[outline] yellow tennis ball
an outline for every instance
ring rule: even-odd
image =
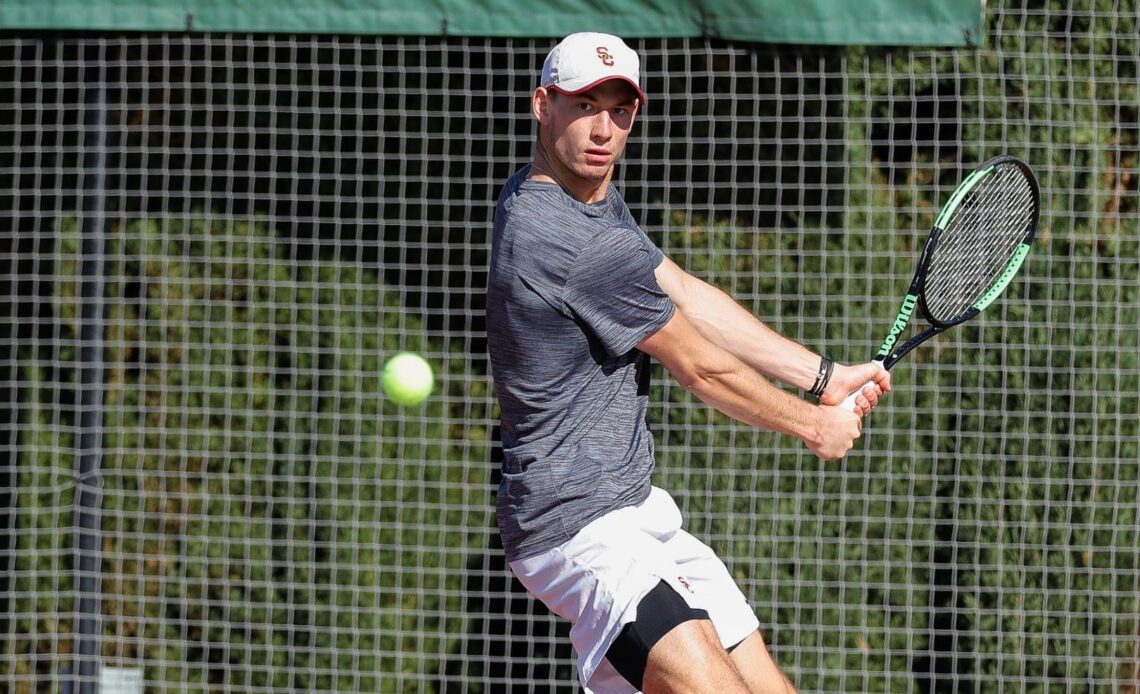
[[[421,402],[431,393],[434,381],[431,366],[419,355],[408,352],[401,352],[387,361],[382,371],[382,387],[387,397],[398,404],[406,406],[415,405]]]

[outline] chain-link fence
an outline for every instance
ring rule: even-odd
[[[533,136],[527,101],[550,40],[322,36],[0,34],[0,257],[5,262],[0,487],[0,680],[9,691],[55,691],[76,679],[145,683],[145,691],[576,691],[566,631],[509,581],[494,528],[496,410],[487,365],[482,311],[489,226],[499,185],[529,157]],[[737,425],[707,409],[657,370],[652,421],[660,457],[656,483],[674,492],[693,531],[723,554],[756,609],[777,660],[804,691],[981,692],[1140,690],[1140,372],[1139,11],[1134,1],[1078,6],[1056,2],[988,8],[986,45],[959,49],[773,47],[691,39],[638,40],[649,97],[617,181],[636,218],[672,259],[730,293],[776,329],[840,360],[867,360],[895,310],[921,242],[946,194],[975,163],[1003,151],[1028,159],[1042,182],[1042,231],[1026,267],[1004,297],[975,323],[937,338],[894,370],[895,389],[847,460],[824,464],[793,441]],[[437,369],[438,389],[424,406],[400,409],[379,393],[379,366],[399,349],[421,352]]]

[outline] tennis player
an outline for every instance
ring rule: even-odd
[[[646,423],[650,355],[699,399],[741,422],[795,436],[822,459],[841,459],[860,435],[861,420],[890,388],[889,374],[875,363],[844,367],[774,332],[721,291],[685,272],[656,248],[639,227],[611,180],[646,95],[640,85],[639,56],[615,35],[578,32],[566,37],[548,54],[530,104],[539,129],[531,162],[506,181],[496,208],[487,300],[489,350],[501,416],[504,461],[497,501],[498,522],[508,562],[522,584],[556,614],[570,621],[580,680],[589,692],[787,692],[795,689],[770,657],[752,608],[715,552],[682,528],[682,517],[670,494],[651,485],[655,447]],[[770,378],[819,396],[818,405],[775,387]],[[855,413],[835,407],[850,392],[867,383],[856,400]]]

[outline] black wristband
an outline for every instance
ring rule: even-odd
[[[822,355],[819,368],[815,382],[809,392],[812,396],[819,397],[822,395],[830,380],[833,371],[834,361]]]

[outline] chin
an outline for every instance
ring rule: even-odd
[[[608,164],[604,166],[592,166],[585,163],[575,171],[576,175],[585,180],[593,182],[602,182],[608,178],[612,170],[612,166]]]

